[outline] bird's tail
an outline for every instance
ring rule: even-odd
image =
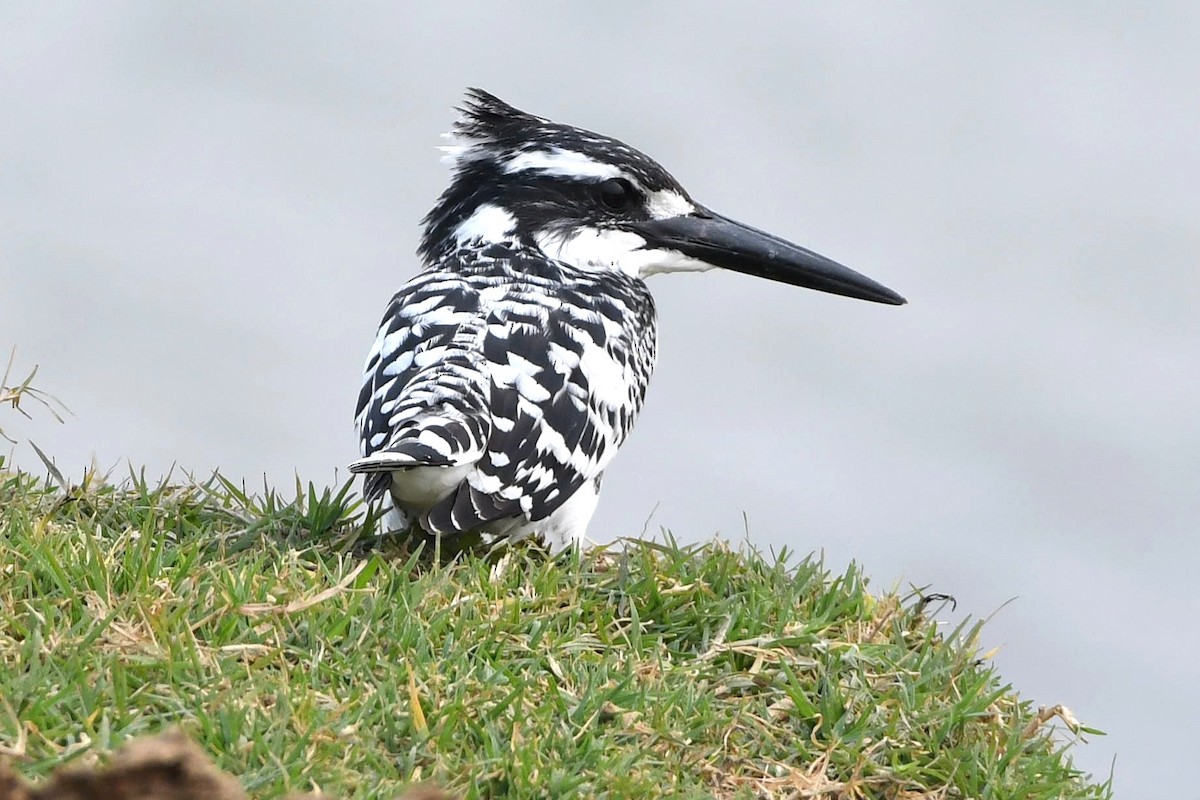
[[[366,474],[392,471],[419,466],[453,466],[456,461],[429,445],[421,442],[415,437],[408,439],[403,439],[390,445],[387,450],[378,451],[352,462],[347,467],[352,474]]]

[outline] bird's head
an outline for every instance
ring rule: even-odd
[[[821,255],[718,214],[695,202],[663,167],[643,153],[615,139],[525,113],[478,89],[472,89],[450,134],[451,143],[443,148],[454,169],[452,182],[427,217],[419,252],[428,262],[463,247],[478,247],[490,242],[514,242],[538,249],[549,257],[584,270],[618,270],[637,277],[672,271],[697,271],[720,267],[808,288],[882,303],[901,304],[906,301],[893,291]]]

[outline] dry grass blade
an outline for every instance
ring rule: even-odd
[[[1027,739],[1032,737],[1037,733],[1038,729],[1052,719],[1059,718],[1073,734],[1078,734],[1082,726],[1070,709],[1060,704],[1049,707],[1040,707],[1035,717],[1031,719],[1023,732],[1023,736]]]
[[[0,404],[7,403],[20,414],[28,419],[33,418],[21,405],[22,400],[27,398],[40,404],[60,423],[65,421],[60,411],[69,414],[70,410],[59,400],[53,396],[34,387],[33,382],[38,370],[36,364],[26,378],[19,383],[9,384],[15,359],[16,347],[11,350],[3,375],[0,379]],[[0,426],[0,437],[12,443],[16,443]]]
[[[284,604],[243,604],[240,609],[243,613],[251,615],[276,614],[285,615],[301,612],[332,598],[345,591],[353,584],[358,576],[370,562],[363,560],[340,581],[335,585],[308,597],[297,599]]]

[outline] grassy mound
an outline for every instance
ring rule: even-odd
[[[265,797],[318,787],[343,797],[389,796],[413,781],[434,780],[467,797],[936,797],[1105,798],[1112,793],[1073,770],[1061,739],[997,675],[977,647],[979,624],[943,630],[931,620],[939,605],[920,595],[871,594],[858,567],[832,575],[816,560],[769,559],[723,547],[632,544],[623,552],[593,553],[557,561],[519,550],[497,561],[469,558],[431,567],[386,547],[359,555],[365,514],[348,491],[301,491],[296,502],[249,495],[223,481],[152,485],[137,476],[116,486],[89,475],[79,486],[49,485],[0,465],[0,745],[28,776],[41,776],[69,759],[86,762],[132,738],[178,724],[255,795]]]

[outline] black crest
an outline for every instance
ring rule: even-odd
[[[523,112],[484,90],[472,87],[467,90],[464,104],[458,107],[461,116],[453,125],[452,134],[465,139],[497,141],[506,139],[511,140],[518,135],[525,137],[542,125],[553,124],[548,120]]]

